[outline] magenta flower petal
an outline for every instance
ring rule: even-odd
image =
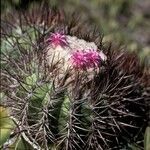
[[[87,62],[85,55],[84,57],[84,53],[83,52],[75,51],[77,52],[73,52],[71,56],[71,60],[73,67],[83,69],[86,67],[86,60]]]
[[[89,68],[93,68],[98,66],[100,62],[101,59],[99,53],[97,51],[93,50],[89,50],[87,51],[79,51],[73,52],[71,56],[71,60],[73,67],[81,69]]]
[[[87,66],[90,67],[94,67],[98,66],[98,65],[100,62],[100,57],[99,52],[98,52],[94,50],[90,50],[85,52],[85,56],[87,60]]]
[[[66,46],[68,45],[66,38],[67,37],[63,34],[58,32],[54,33],[52,33],[47,41],[51,43],[51,44],[56,47],[59,46],[63,46],[61,47]]]

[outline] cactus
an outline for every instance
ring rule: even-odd
[[[63,149],[70,150],[81,149],[93,150],[97,149],[101,150],[110,149],[122,149],[129,144],[134,143],[142,150],[143,146],[144,131],[147,125],[147,108],[145,100],[148,99],[148,94],[145,94],[145,90],[148,86],[145,83],[146,76],[144,70],[135,54],[129,53],[125,51],[120,51],[116,48],[104,44],[100,35],[87,29],[86,27],[76,23],[75,18],[66,20],[62,12],[51,9],[50,10],[44,5],[39,8],[33,8],[29,11],[25,12],[15,12],[9,15],[3,16],[1,37],[2,35],[2,48],[1,52],[2,58],[1,66],[2,76],[2,89],[7,97],[6,101],[1,101],[1,105],[9,107],[9,109],[16,125],[11,136],[10,142],[3,144],[2,148],[8,147],[18,149],[20,145],[28,146],[25,149],[54,149],[59,150]]]

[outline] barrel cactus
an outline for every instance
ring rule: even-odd
[[[30,10],[21,12],[15,12],[2,16],[1,45],[1,72],[2,90],[6,98],[1,100],[1,105],[5,108],[9,109],[10,115],[10,119],[14,122],[15,126],[7,141],[1,144],[2,148],[26,149],[79,150],[89,150],[124,149],[133,144],[138,148],[143,149],[143,145],[144,133],[148,122],[147,115],[147,102],[149,96],[147,90],[150,84],[145,80],[148,76],[144,67],[140,65],[139,61],[136,54],[130,53],[117,47],[107,43],[103,43],[102,38],[95,30],[93,31],[85,25],[81,25],[81,20],[76,20],[76,16],[70,17],[66,17],[62,11],[50,9],[45,5],[39,7],[34,7]]]

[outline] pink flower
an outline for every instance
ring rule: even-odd
[[[66,38],[66,36],[64,34],[57,32],[56,33],[52,33],[47,41],[51,43],[51,44],[56,47],[59,46],[63,46],[61,47],[68,45]]]
[[[81,69],[90,68],[98,67],[99,64],[101,59],[99,52],[98,52],[94,50],[90,50],[86,51],[77,51],[73,52],[70,58],[73,66],[75,68]]]
[[[87,64],[86,60],[87,61],[85,56],[84,53],[85,52],[80,51],[82,52],[78,51],[75,51],[77,52],[73,52],[70,58],[73,66],[76,68],[84,69],[86,66],[86,62]]]
[[[94,50],[88,50],[90,51],[86,51],[84,55],[85,55],[87,62],[87,66],[90,67],[94,67],[98,66],[98,65],[100,62],[100,56],[98,52]]]

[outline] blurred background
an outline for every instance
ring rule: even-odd
[[[127,50],[136,52],[142,61],[143,61],[150,65],[150,9],[150,0],[45,0],[51,6],[58,7],[65,10],[67,13],[72,12],[76,13],[84,20],[97,27],[100,32],[104,35],[104,42],[112,42],[123,45]],[[1,14],[6,13],[15,9],[19,10],[20,9],[28,9],[32,5],[38,5],[42,0],[1,0]]]

